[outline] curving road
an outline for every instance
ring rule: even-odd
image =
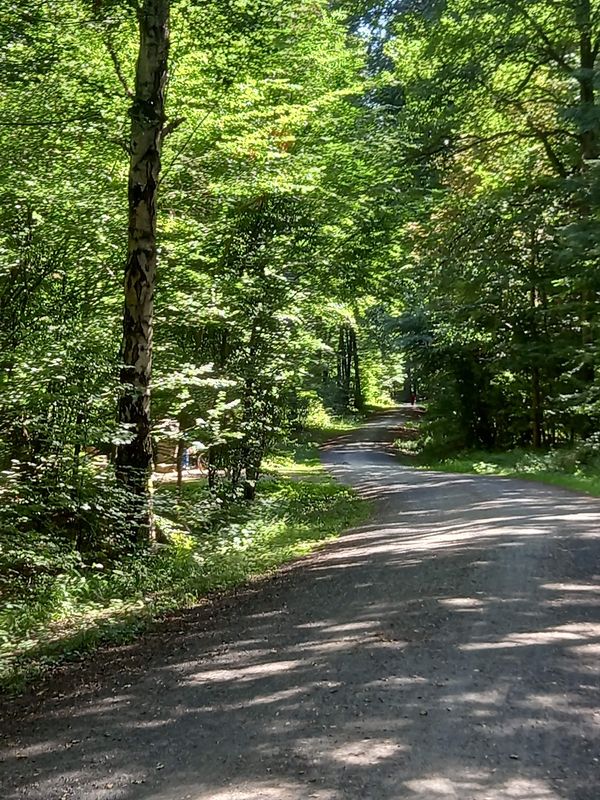
[[[597,800],[600,796],[600,611],[600,502],[573,493],[515,480],[418,472],[400,465],[385,447],[404,418],[401,411],[378,416],[360,431],[337,440],[324,449],[323,460],[335,475],[375,501],[375,512],[369,523],[344,535],[336,544],[217,607],[196,609],[164,624],[163,629],[131,646],[100,652],[92,665],[67,669],[43,698],[23,698],[5,727],[1,771],[3,800],[118,800]]]

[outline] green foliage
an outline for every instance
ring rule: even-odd
[[[295,462],[302,470],[303,481],[286,475],[274,476],[261,483],[256,501],[251,504],[223,504],[210,495],[204,481],[185,482],[181,496],[173,486],[166,485],[155,495],[160,527],[169,542],[110,560],[87,562],[69,543],[31,531],[17,539],[1,538],[2,598],[0,609],[0,652],[3,657],[2,682],[18,686],[19,677],[51,664],[67,654],[74,658],[99,641],[132,635],[155,614],[196,602],[209,593],[228,589],[269,573],[285,562],[303,555],[335,538],[341,531],[365,517],[366,505],[352,491],[334,483],[322,472],[314,446],[302,445]]]
[[[171,3],[172,36],[157,220],[159,258],[153,331],[152,420],[156,462],[179,473],[179,487],[156,495],[157,528],[169,546],[134,550],[126,527],[138,500],[112,476],[115,449],[133,440],[132,427],[118,426],[121,317],[131,92],[139,41],[134,2],[26,1],[7,5],[0,28],[9,44],[0,56],[5,81],[0,101],[0,531],[3,595],[9,603],[5,625],[13,638],[76,614],[112,615],[112,605],[162,607],[262,570],[300,551],[320,525],[319,508],[341,521],[335,493],[315,470],[312,489],[260,476],[283,470],[310,475],[315,464],[296,464],[288,443],[317,421],[330,431],[367,405],[417,395],[430,401],[426,435],[439,454],[477,448],[545,452],[549,471],[562,460],[578,471],[600,425],[599,350],[600,117],[596,101],[598,15],[594,4],[527,2],[366,3],[283,0]],[[191,455],[209,488],[182,482],[183,461]]]
[[[596,444],[591,455],[590,447],[588,443],[584,448],[562,448],[543,453],[517,449],[504,452],[469,451],[439,460],[427,455],[419,459],[419,465],[426,469],[455,473],[516,477],[554,485],[600,497],[600,453]]]
[[[342,16],[320,3],[287,2],[220,5],[173,4],[171,66],[167,105],[171,128],[165,137],[160,193],[160,252],[154,344],[154,439],[205,452],[216,482],[252,493],[265,452],[277,438],[302,424],[324,355],[338,331],[321,325],[322,307],[346,293],[345,265],[332,259],[332,251],[344,246],[370,173],[348,182],[355,152],[367,150],[347,132],[365,116],[354,100],[361,91],[362,47],[347,35]],[[68,507],[73,529],[89,524],[80,511],[94,493],[96,467],[132,434],[115,428],[122,268],[124,244],[128,114],[137,47],[134,4],[74,2],[13,5],[1,23],[14,40],[3,56],[8,80],[1,101],[0,139],[7,155],[0,170],[0,462],[14,493],[32,494],[28,476],[34,473],[37,496],[21,503],[21,518],[32,503],[48,508],[51,519]],[[344,168],[344,191],[332,191],[332,175]],[[342,242],[331,211],[345,215]],[[113,514],[121,518],[129,507],[126,499]]]
[[[390,329],[430,404],[429,434],[448,449],[555,445],[590,436],[599,426],[597,378],[598,274],[597,243],[599,208],[597,201],[599,120],[592,84],[597,52],[585,48],[599,38],[598,19],[591,7],[569,3],[476,3],[469,0],[453,0],[431,13],[419,9],[398,16],[386,50],[395,63],[394,75],[403,88],[404,106],[398,121],[410,145],[406,155],[423,194],[414,215],[398,236],[399,281],[404,274],[408,309],[390,321]]]

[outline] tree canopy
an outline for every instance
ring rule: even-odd
[[[102,553],[117,557],[162,535],[154,520],[152,474],[165,461],[180,473],[192,457],[206,480],[209,503],[252,501],[268,454],[319,413],[358,411],[375,402],[423,397],[428,403],[428,436],[440,447],[539,448],[594,443],[600,421],[598,373],[599,205],[600,112],[597,103],[600,6],[591,0],[465,0],[398,2],[300,0],[26,0],[2,3],[0,126],[0,535],[36,552],[35,536],[51,537],[90,564]]]

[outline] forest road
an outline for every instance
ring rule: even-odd
[[[599,701],[600,502],[577,494],[522,481],[416,471],[401,465],[387,448],[409,411],[380,414],[362,429],[326,446],[322,458],[334,474],[374,500],[375,511],[369,522],[347,533],[338,542],[223,604],[214,612],[194,610],[166,623],[161,631],[129,646],[99,653],[92,665],[66,671],[58,691],[55,677],[45,698],[24,698],[17,707],[20,717],[8,721],[0,772],[5,781],[1,800],[142,800],[580,800],[600,798]]]

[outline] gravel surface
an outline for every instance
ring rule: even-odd
[[[324,449],[323,460],[336,475],[376,501],[370,522],[346,534],[334,545],[240,594],[169,619],[154,633],[128,646],[100,651],[89,664],[67,667],[37,691],[12,703],[2,726],[1,800],[70,800],[446,800],[597,800],[600,796],[599,695],[600,502],[574,493],[515,480],[414,471],[399,464],[386,446],[409,411],[382,414],[360,431],[337,440]]]

